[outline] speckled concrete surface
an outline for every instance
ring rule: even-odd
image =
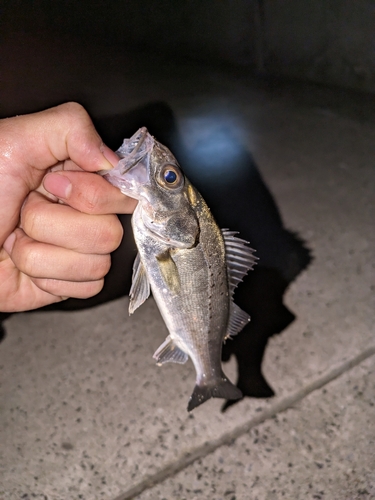
[[[196,500],[203,498],[214,500],[251,499],[256,500],[301,499],[332,499],[349,500],[375,498],[375,435],[374,431],[375,393],[375,358],[372,357],[330,384],[309,396],[293,408],[261,424],[239,439],[231,446],[224,446],[205,458],[198,461],[172,478],[138,496],[139,500],[163,499]]]
[[[197,127],[210,127],[213,134],[220,114],[239,124],[238,139],[251,150],[289,228],[299,232],[313,250],[314,262],[289,289],[286,302],[299,318],[286,331],[270,340],[262,368],[278,396],[272,401],[246,399],[223,414],[219,412],[221,401],[210,401],[189,416],[185,409],[194,381],[193,365],[156,367],[151,356],[167,334],[152,298],[129,319],[126,298],[86,311],[73,312],[27,313],[12,316],[6,323],[8,335],[0,347],[1,382],[0,443],[0,500],[41,498],[94,500],[100,498],[113,500],[199,446],[219,439],[224,433],[234,430],[278,401],[374,345],[374,195],[375,119],[360,100],[339,106],[331,92],[318,91],[313,97],[307,91],[267,90],[245,78],[226,75],[217,69],[208,74],[189,64],[151,82],[142,71],[141,61],[136,59],[133,72],[118,70],[125,61],[114,54],[109,66],[94,57],[87,59],[86,72],[68,73],[73,60],[79,66],[79,56],[66,52],[57,70],[52,45],[41,64],[51,68],[54,97],[63,100],[67,75],[73,88],[89,78],[86,95],[93,109],[107,115],[153,99],[167,99],[177,114],[181,133],[188,147],[193,149]],[[137,496],[141,498],[255,498],[271,500],[281,498],[374,499],[374,408],[373,359],[369,359],[325,387],[313,393],[291,410],[263,423],[241,437],[231,447],[222,447],[172,478]],[[43,106],[42,93],[31,97],[24,86],[14,87],[10,78],[3,81],[10,97],[1,111],[18,99]],[[9,63],[22,83],[25,69],[14,56]],[[224,369],[232,379],[236,368],[232,363]],[[30,85],[39,77],[36,71],[31,74]],[[35,39],[29,48],[39,54]]]

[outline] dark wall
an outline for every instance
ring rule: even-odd
[[[272,72],[325,83],[375,92],[375,3],[371,0],[267,0],[264,2],[265,14],[266,65]]]
[[[90,0],[3,0],[0,14],[2,22],[1,32],[4,37],[11,28],[36,32],[47,28],[56,34],[70,32],[81,35],[85,43],[93,43],[97,40],[120,45],[126,50],[140,49],[153,51],[166,56],[196,59],[241,66],[256,72],[296,78],[368,91],[375,91],[375,8],[372,0],[190,0],[183,1],[162,0]]]

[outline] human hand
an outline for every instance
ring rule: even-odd
[[[94,172],[112,168],[118,161],[117,156],[103,144],[85,110],[79,104],[69,103],[39,113],[0,120],[0,311],[11,312],[33,309],[71,297],[86,298],[94,295],[100,291],[110,266],[110,254],[121,243],[122,227],[115,213],[132,213],[137,201],[127,197]]]

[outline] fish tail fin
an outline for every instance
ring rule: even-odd
[[[189,412],[202,404],[206,401],[211,398],[221,398],[231,400],[239,399],[243,397],[242,392],[235,386],[223,375],[219,380],[220,381],[215,380],[213,384],[196,385],[190,398],[187,409]]]

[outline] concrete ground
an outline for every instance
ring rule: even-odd
[[[166,100],[174,109],[184,142],[193,149],[199,130],[215,129],[221,119],[231,124],[238,140],[251,151],[265,180],[278,203],[285,225],[302,236],[312,250],[315,260],[287,291],[285,302],[298,317],[290,327],[269,341],[262,370],[277,394],[269,400],[247,398],[222,414],[220,400],[211,400],[189,415],[185,410],[195,376],[192,364],[157,367],[151,356],[166,336],[166,329],[152,298],[129,318],[127,297],[87,310],[72,312],[40,312],[16,314],[6,321],[7,336],[0,346],[1,391],[0,434],[0,499],[94,500],[161,499],[259,500],[306,499],[336,500],[375,499],[375,410],[374,257],[375,115],[371,98],[299,84],[267,84],[217,68],[208,69],[192,63],[178,63],[172,68],[130,53],[126,55],[98,47],[77,50],[73,42],[61,39],[45,42],[37,37],[9,34],[0,48],[2,116],[81,96],[95,114],[114,114],[151,100]],[[236,371],[233,359],[224,369],[233,380]]]

